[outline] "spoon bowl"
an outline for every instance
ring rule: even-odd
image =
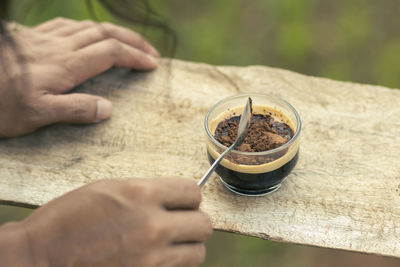
[[[246,137],[247,135],[251,119],[252,109],[252,102],[250,97],[249,97],[245,106],[242,114],[240,120],[237,135],[235,142],[216,159],[209,169],[201,179],[199,180],[198,185],[201,189],[202,188],[223,158],[230,152],[235,148],[241,145]]]

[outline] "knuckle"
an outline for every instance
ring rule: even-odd
[[[99,29],[103,34],[104,35],[107,37],[108,36],[112,36],[115,31],[115,29],[114,25],[108,22],[103,22],[98,25]]]
[[[102,179],[98,180],[86,186],[90,186],[94,188],[105,188],[110,187],[113,183],[113,181],[109,179]]]
[[[140,46],[145,46],[147,44],[147,40],[140,34],[135,32],[138,43]]]
[[[145,50],[149,48],[150,45],[149,44],[146,38],[141,35],[138,33],[134,32],[136,40],[136,44],[138,48]]]
[[[110,38],[105,41],[106,43],[106,45],[109,50],[114,56],[122,47],[121,43],[117,40],[113,38]]]
[[[172,177],[168,177],[168,179],[165,179],[165,182],[173,186],[171,187],[176,188],[176,186],[179,186],[180,191],[184,194],[190,195],[192,204],[193,204],[198,207],[200,205],[202,198],[201,191],[195,180],[186,178]]]
[[[178,177],[167,177],[174,183],[181,183],[183,187],[183,189],[192,192],[199,192],[200,194],[200,190],[198,186],[197,185],[196,181],[194,179]]]
[[[191,179],[187,179],[186,183],[184,187],[184,191],[187,193],[192,195],[193,197],[194,202],[196,205],[200,205],[202,198],[201,192],[199,187],[195,181]]]
[[[84,186],[79,189],[80,190],[84,190],[91,194],[101,192],[105,189],[103,188],[110,188],[111,186],[109,183],[109,181],[104,179],[100,179],[102,180],[99,180]]]
[[[107,29],[114,27],[112,26],[114,25],[108,22],[102,22],[99,24],[102,28],[103,27]]]
[[[91,200],[97,204],[96,207],[93,207],[93,211],[96,209],[101,209],[105,213],[112,214],[119,210],[126,210],[125,199],[119,195],[118,190],[116,187],[117,183],[114,181],[105,179],[98,182],[95,182],[79,189],[87,195]],[[119,235],[117,231],[118,242],[121,248],[125,246],[127,242],[126,233],[121,232]]]
[[[167,239],[169,232],[169,231],[165,224],[164,224],[159,221],[154,219],[150,219],[147,223],[146,227],[148,234],[149,241],[152,245],[153,244],[159,243]]]
[[[194,189],[193,192],[195,200],[195,202],[197,205],[201,205],[200,204],[202,200],[202,196],[200,190],[200,188],[196,185],[195,191]]]
[[[212,225],[212,221],[209,215],[204,212],[201,212],[203,220],[203,224],[205,225],[205,233],[206,237],[210,236],[212,234],[213,230]]]
[[[68,22],[71,22],[72,20],[64,18],[65,17],[57,17],[52,20],[57,23],[64,24]]]
[[[84,20],[80,22],[81,25],[86,26],[94,26],[97,24],[91,20]]]
[[[57,23],[65,21],[64,20],[64,18],[62,17],[57,17],[53,19],[53,22],[57,22]]]
[[[144,201],[148,201],[149,199],[153,199],[156,192],[156,184],[139,179],[130,179],[128,180],[129,186],[126,187],[129,192],[127,192],[127,193],[136,197]]]

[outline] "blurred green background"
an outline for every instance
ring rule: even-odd
[[[151,2],[157,11],[164,16],[178,35],[179,42],[175,58],[221,65],[265,65],[293,70],[304,74],[327,77],[340,80],[377,84],[400,89],[400,37],[399,33],[400,17],[400,3],[396,0],[377,1],[373,0],[304,0],[300,1],[296,0],[212,0],[194,1],[172,0],[159,0]],[[208,259],[202,266],[261,266],[400,266],[399,260],[326,249],[279,243],[225,233],[215,233],[208,243]],[[90,13],[82,0],[19,0],[13,1],[10,10],[12,19],[25,25],[34,25],[58,16],[62,16],[79,20],[90,18]],[[31,211],[7,206],[0,206],[0,223],[24,218]],[[119,22],[97,4],[94,5],[97,16],[100,20]],[[146,31],[150,40],[158,47],[163,47],[160,35],[153,31]],[[144,28],[132,26],[135,30],[142,32]]]

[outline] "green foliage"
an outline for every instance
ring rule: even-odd
[[[400,63],[399,65],[400,59],[400,39],[395,38],[384,45],[382,49],[376,51],[376,64],[374,64],[373,73],[375,78],[379,84],[384,84],[391,87],[400,87]]]
[[[211,1],[153,0],[151,2],[157,11],[164,16],[179,36],[179,44],[176,57],[188,60],[225,65],[266,65],[284,68],[315,76],[323,76],[337,79],[380,84],[393,87],[400,87],[397,71],[400,67],[400,61],[395,59],[398,54],[396,40],[400,19],[397,0],[389,0],[379,4],[372,0],[337,1],[321,0],[282,0],[278,1],[268,0],[227,0]],[[12,14],[14,19],[28,25],[33,25],[57,16],[62,16],[80,20],[89,18],[91,14],[83,0],[20,0],[12,2]],[[106,12],[95,0],[94,9],[99,21],[119,21]],[[157,31],[147,30],[146,35],[158,47],[163,48],[163,39]],[[143,32],[143,28],[132,26],[136,31]]]
[[[66,1],[56,0],[41,0],[37,1],[29,0],[19,0],[11,2],[11,18],[25,25],[32,26],[46,21],[56,17],[65,17],[77,20],[82,20],[90,18],[92,14],[87,7],[84,0],[70,0]],[[109,20],[112,18],[98,3],[94,1],[94,14],[103,20]]]
[[[32,210],[27,208],[23,208],[5,205],[0,205],[0,226],[4,223],[11,221],[18,221],[23,219],[27,216],[32,212]]]

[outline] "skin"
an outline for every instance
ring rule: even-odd
[[[73,93],[67,94],[71,89],[90,78],[114,66],[131,68],[139,70],[153,70],[157,65],[158,52],[140,35],[128,29],[108,23],[97,24],[91,21],[84,21],[80,22],[62,18],[57,18],[31,29],[23,30],[12,36],[17,45],[18,54],[23,56],[24,60],[23,64],[17,60],[14,51],[2,45],[6,55],[3,61],[5,75],[0,76],[0,137],[14,137],[29,133],[39,128],[49,124],[61,122],[76,123],[94,123],[106,119],[111,115],[112,105],[109,101],[99,96]]]
[[[160,266],[164,267],[177,266],[198,266],[205,258],[204,242],[212,231],[210,219],[207,215],[199,210],[201,196],[199,188],[191,179],[177,178],[164,178],[142,179],[136,178],[125,180],[102,180],[73,191],[43,206],[22,222],[7,224],[0,229],[0,256],[5,266]]]
[[[201,191],[193,179],[175,178],[134,178],[126,179],[101,180],[68,193],[42,206],[23,221],[7,223],[0,228],[0,257],[2,266],[99,266],[182,267],[198,266],[205,258],[204,242],[213,231],[209,216],[200,210]],[[25,56],[24,66],[19,65],[11,52],[6,55],[7,75],[0,75],[0,137],[13,137],[26,134],[46,125],[59,122],[82,123],[98,122],[111,116],[112,104],[99,96],[83,94],[65,94],[73,87],[113,66],[119,66],[147,70],[155,68],[158,52],[138,34],[127,29],[109,24],[98,24],[88,21],[79,22],[59,18],[22,32],[14,37],[20,53]]]

